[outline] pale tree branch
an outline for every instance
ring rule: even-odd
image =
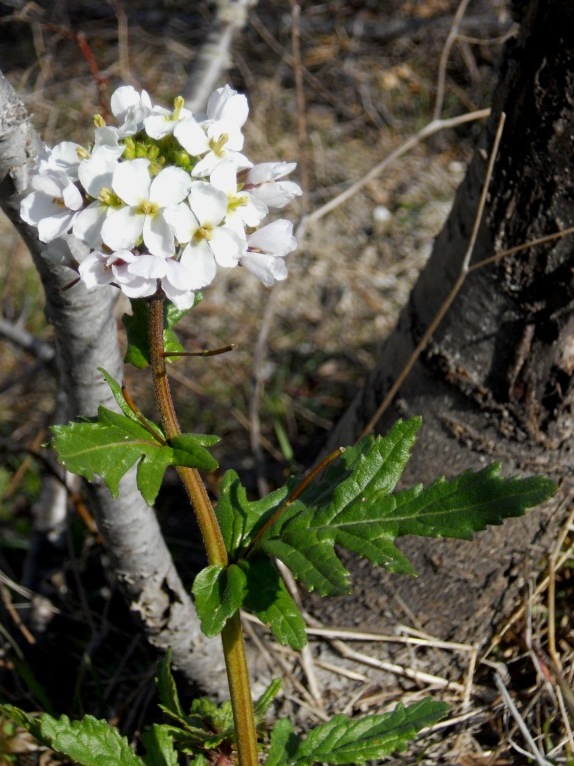
[[[42,245],[37,239],[35,230],[25,225],[19,217],[19,198],[27,187],[36,156],[42,144],[24,105],[0,72],[0,204],[26,243],[42,280],[46,298],[45,314],[54,327],[61,385],[67,399],[67,417],[93,416],[101,403],[112,409],[116,406],[108,387],[96,369],[103,366],[116,380],[123,380],[123,369],[113,311],[114,293],[112,288],[101,288],[89,293],[81,283],[67,289],[75,274],[70,269],[54,264],[41,255]],[[173,663],[189,681],[208,693],[217,696],[225,689],[224,670],[218,642],[211,642],[202,635],[191,599],[181,581],[160,530],[154,511],[145,504],[136,486],[135,477],[128,474],[121,485],[119,498],[115,501],[101,481],[90,488],[93,510],[117,579],[131,610],[151,644],[163,650],[171,646]],[[69,236],[66,241],[72,253],[79,254],[83,245]]]
[[[235,36],[246,24],[249,9],[257,4],[257,0],[218,0],[216,13],[205,40],[197,55],[182,94],[188,108],[194,113],[200,112],[205,110],[209,96],[217,86],[220,77],[232,65],[230,51],[232,42]]]

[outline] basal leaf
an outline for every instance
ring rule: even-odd
[[[179,760],[178,754],[175,748],[172,729],[170,726],[154,724],[142,736],[143,742],[146,749],[146,753],[143,759],[147,766],[178,766]]]
[[[247,499],[246,490],[241,484],[238,476],[235,471],[230,470],[225,473],[220,485],[220,496],[215,510],[222,533],[226,548],[231,558],[234,558],[249,539],[253,530],[262,524],[281,504],[288,495],[292,487],[290,483],[259,500],[252,502]]]
[[[136,419],[112,411],[100,405],[97,419],[86,419],[66,425],[58,425],[51,428],[54,438],[54,445],[60,461],[68,470],[81,475],[91,482],[96,474],[101,476],[114,496],[118,494],[120,481],[127,471],[137,463],[137,485],[147,503],[152,506],[158,493],[165,470],[170,465],[183,465],[202,469],[208,467],[213,468],[215,461],[202,445],[213,437],[189,434],[179,437],[176,449],[164,442],[156,429],[152,432]]]
[[[488,525],[499,524],[506,518],[521,515],[525,510],[546,500],[555,490],[555,484],[547,478],[503,478],[499,476],[499,465],[493,465],[476,473],[467,472],[450,480],[440,479],[425,489],[421,485],[398,492],[392,492],[407,461],[420,424],[419,418],[404,422],[397,422],[387,437],[368,437],[344,451],[338,462],[330,465],[323,479],[303,491],[265,531],[257,547],[272,556],[279,557],[310,590],[315,589],[323,595],[335,595],[350,591],[349,574],[337,557],[334,546],[340,545],[391,571],[413,574],[410,563],[394,544],[395,538],[407,534],[468,538]]]
[[[349,764],[361,764],[366,761],[377,760],[393,752],[403,750],[422,728],[432,725],[445,716],[449,707],[444,703],[426,699],[405,708],[402,704],[390,713],[354,719],[341,715],[336,716],[329,721],[310,730],[292,758],[284,763],[290,766],[308,766],[321,762],[340,765]]]
[[[171,650],[168,650],[158,663],[158,667],[156,681],[160,703],[162,704],[164,710],[168,711],[175,716],[183,719],[184,712],[180,702],[175,681],[171,672]]]
[[[282,684],[280,679],[274,679],[260,696],[254,703],[254,715],[256,722],[260,722],[266,714],[273,701],[281,689]]]
[[[208,566],[199,573],[195,579],[192,590],[195,598],[195,605],[197,613],[200,619],[202,632],[209,637],[214,637],[220,633],[227,620],[231,616],[241,607],[247,592],[247,577],[241,568],[234,563],[226,567],[215,565]]]
[[[58,719],[45,714],[34,718],[9,705],[0,706],[0,710],[23,726],[41,743],[60,754],[83,766],[144,766],[144,762],[136,754],[130,746],[126,738],[121,736],[116,728],[111,727],[105,720],[99,720],[86,714],[82,720],[71,721],[65,714]]]
[[[296,762],[294,760],[301,744],[301,739],[294,731],[292,723],[287,719],[281,719],[274,724],[270,737],[270,745],[265,762],[265,766],[288,766]]]
[[[243,603],[244,607],[258,616],[261,621],[270,628],[276,639],[284,645],[288,645],[297,650],[303,649],[307,641],[304,621],[299,609],[289,593],[279,573],[271,560],[267,557],[254,557],[247,560],[239,560],[238,565],[246,574],[247,590]]]

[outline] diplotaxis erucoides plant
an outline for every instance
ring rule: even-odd
[[[124,474],[136,464],[138,486],[148,504],[154,504],[167,465],[175,465],[194,508],[209,564],[196,578],[192,589],[203,632],[209,636],[221,635],[231,699],[219,707],[207,699],[196,700],[188,711],[182,708],[170,672],[168,656],[160,662],[157,679],[162,710],[170,722],[154,724],[144,736],[139,755],[115,728],[88,715],[77,722],[44,714],[36,718],[9,704],[0,708],[55,751],[87,766],[176,766],[179,762],[279,766],[309,766],[314,763],[359,764],[404,748],[418,732],[446,715],[446,705],[429,699],[377,715],[354,719],[339,715],[299,736],[290,720],[279,720],[263,734],[257,726],[280,688],[275,681],[253,705],[239,617],[240,608],[254,612],[279,642],[300,650],[306,643],[305,622],[274,564],[279,558],[301,584],[323,596],[345,594],[351,590],[350,576],[334,549],[340,545],[394,572],[414,573],[408,560],[393,541],[406,534],[470,538],[474,532],[541,503],[556,490],[546,477],[502,478],[497,465],[403,490],[396,489],[420,427],[420,418],[397,422],[386,437],[369,437],[332,455],[303,482],[292,480],[262,499],[251,501],[234,470],[221,477],[217,506],[212,505],[199,471],[212,471],[219,465],[210,450],[218,436],[181,432],[170,391],[165,356],[184,352],[172,330],[223,268],[244,267],[268,286],[287,277],[285,257],[296,248],[292,222],[280,218],[262,225],[270,209],[282,208],[302,192],[297,184],[286,179],[296,163],[268,162],[254,165],[243,153],[243,127],[248,115],[248,99],[228,86],[215,90],[204,115],[193,115],[178,96],[171,111],[152,104],[148,94],[123,85],[111,97],[111,109],[119,126],[109,126],[97,115],[94,139],[88,148],[66,141],[42,153],[21,208],[22,219],[38,229],[38,238],[47,245],[44,255],[73,268],[89,290],[112,284],[131,300],[133,315],[124,317],[129,345],[126,360],[139,368],[150,367],[161,422],[157,424],[143,415],[114,379],[102,370],[119,407],[119,413],[100,406],[97,417],[53,427],[53,443],[62,465],[90,480],[98,473],[115,495]],[[61,245],[60,237],[72,232],[90,251],[78,264]]]

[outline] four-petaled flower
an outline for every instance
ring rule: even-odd
[[[225,267],[235,267],[246,250],[246,242],[233,230],[222,224],[227,214],[227,195],[206,182],[196,181],[192,184],[187,204],[181,204],[166,210],[165,216],[179,242],[186,245],[179,260],[189,271],[191,288],[198,289],[207,285],[213,280],[216,272],[216,264]]]
[[[295,163],[274,162],[255,165],[241,153],[244,141],[242,129],[248,114],[247,99],[228,86],[217,89],[209,99],[205,115],[193,116],[180,96],[175,99],[173,111],[152,104],[148,94],[123,85],[112,94],[111,109],[120,127],[109,126],[96,114],[94,142],[90,149],[68,141],[40,153],[28,193],[21,202],[21,216],[27,223],[37,227],[40,240],[50,244],[45,257],[77,269],[88,290],[107,283],[117,286],[131,299],[150,297],[160,289],[178,308],[187,309],[194,304],[194,291],[211,284],[218,267],[244,266],[267,285],[287,277],[284,256],[296,246],[290,221],[280,220],[258,229],[271,207],[281,207],[302,192],[297,184],[281,179],[295,168]],[[70,231],[93,251],[83,259],[74,257],[62,237]]]
[[[172,167],[165,168],[152,180],[149,171],[150,160],[145,159],[136,159],[119,164],[114,171],[111,186],[113,191],[124,204],[116,207],[112,205],[101,228],[102,241],[112,250],[136,248],[142,236],[145,246],[153,256],[168,257],[175,254],[175,245],[173,233],[164,216],[165,209],[182,201],[189,192],[191,181],[190,176],[180,168]]]

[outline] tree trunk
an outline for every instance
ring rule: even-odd
[[[574,240],[568,235],[471,271],[453,304],[376,429],[384,434],[396,418],[422,414],[423,432],[404,479],[409,485],[501,460],[505,473],[544,473],[562,481],[561,491],[547,507],[480,534],[473,542],[408,539],[402,545],[419,573],[418,579],[391,576],[354,564],[355,595],[324,604],[334,622],[383,628],[415,619],[434,636],[484,645],[492,637],[494,628],[516,607],[527,575],[545,568],[571,494],[570,467],[574,439],[573,402],[574,342],[573,288]],[[519,38],[509,42],[488,128],[455,199],[453,209],[395,330],[383,348],[379,363],[329,440],[328,449],[355,441],[371,418],[447,296],[459,274],[475,218],[489,154],[501,110],[507,116],[483,218],[471,263],[475,264],[501,251],[574,225],[574,4],[569,0],[535,0],[523,4]]]
[[[89,293],[81,283],[66,290],[75,273],[48,260],[40,254],[45,246],[38,241],[35,231],[23,223],[19,216],[19,196],[26,189],[41,143],[23,104],[0,72],[0,204],[26,242],[42,280],[46,298],[46,314],[55,331],[61,385],[67,400],[67,418],[95,415],[100,404],[117,409],[110,390],[96,368],[103,367],[118,381],[123,379],[123,368],[114,313],[114,296],[111,288],[100,288]],[[90,486],[91,505],[110,558],[112,571],[117,580],[131,612],[152,645],[164,650],[171,646],[173,664],[190,682],[214,696],[223,694],[226,688],[223,658],[218,641],[209,640],[203,634],[189,594],[181,581],[160,529],[154,510],[147,506],[137,488],[134,472],[130,471],[121,482],[119,498],[114,499],[100,479]],[[85,246],[70,236],[65,240],[75,256]]]

